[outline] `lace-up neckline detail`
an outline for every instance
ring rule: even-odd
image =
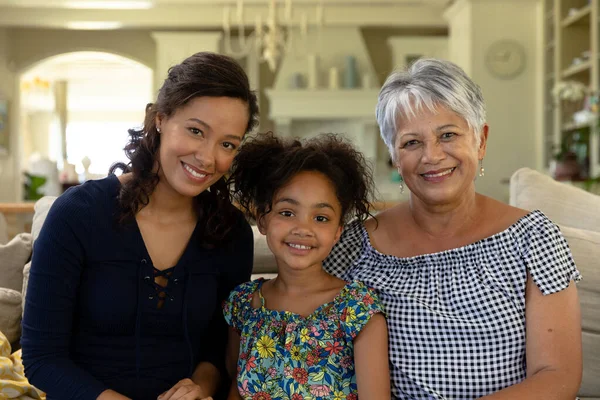
[[[157,309],[161,309],[164,305],[166,300],[172,301],[173,297],[170,292],[168,287],[169,281],[173,273],[175,266],[164,270],[160,270],[153,266],[153,277],[147,276],[145,280],[149,285],[153,287],[155,294],[151,294],[149,298],[151,301],[155,296],[157,299]]]

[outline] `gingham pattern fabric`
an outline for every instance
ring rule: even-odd
[[[525,290],[528,273],[545,296],[565,289],[571,280],[578,281],[581,277],[575,265],[566,241],[557,227],[540,211],[533,211],[502,232],[463,247],[436,253],[404,258],[381,254],[371,246],[368,234],[362,225],[356,221],[347,226],[340,241],[323,265],[327,271],[345,280],[361,280],[378,291],[387,313],[392,391],[395,399],[474,399],[518,383],[526,377],[525,352]]]

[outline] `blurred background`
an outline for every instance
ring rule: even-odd
[[[122,149],[127,140],[127,129],[142,124],[146,104],[153,101],[169,67],[197,51],[214,51],[232,55],[243,65],[259,95],[261,111],[260,132],[272,130],[281,135],[304,137],[327,131],[346,134],[367,156],[375,169],[380,200],[395,201],[407,196],[398,190],[398,175],[390,165],[388,153],[380,138],[374,112],[379,88],[393,68],[403,67],[421,56],[446,58],[460,65],[482,88],[487,102],[490,139],[484,165],[487,174],[476,183],[480,192],[508,202],[508,178],[519,167],[529,167],[592,190],[600,172],[600,149],[597,118],[599,67],[599,0],[128,0],[0,0],[0,202],[31,208],[31,202],[45,194],[58,195],[68,187],[104,175],[114,161],[126,161]]]

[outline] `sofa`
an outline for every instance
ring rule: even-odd
[[[559,183],[541,173],[526,168],[516,171],[512,176],[510,182],[510,204],[528,210],[540,209],[560,227],[569,244],[576,263],[583,276],[583,280],[578,285],[582,314],[584,366],[583,379],[579,394],[582,400],[600,400],[600,197],[564,183]],[[30,264],[29,260],[32,247],[54,198],[46,197],[36,202],[31,233],[21,233],[6,244],[0,243],[0,330],[16,348],[20,332],[21,305],[27,288],[27,282]],[[272,277],[276,272],[276,263],[263,237],[254,226],[255,249],[253,277]]]

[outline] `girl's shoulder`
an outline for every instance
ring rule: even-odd
[[[232,290],[229,296],[229,301],[234,302],[251,302],[252,298],[254,294],[262,285],[266,280],[263,278],[260,278],[240,284]]]
[[[236,331],[241,332],[248,319],[256,317],[252,305],[253,297],[255,293],[265,281],[264,277],[255,280],[243,283],[234,288],[230,293],[228,298],[223,303],[223,314],[228,325],[232,326]]]
[[[340,316],[341,327],[347,335],[349,340],[353,340],[367,324],[373,316],[380,313],[384,315],[384,308],[376,291],[360,281],[353,281],[346,285],[340,294],[340,298],[338,302],[338,312]]]
[[[346,284],[340,293],[340,297],[339,304],[343,307],[353,307],[365,303],[369,306],[374,305],[382,309],[379,297],[376,290],[372,288],[360,281],[353,281]]]

